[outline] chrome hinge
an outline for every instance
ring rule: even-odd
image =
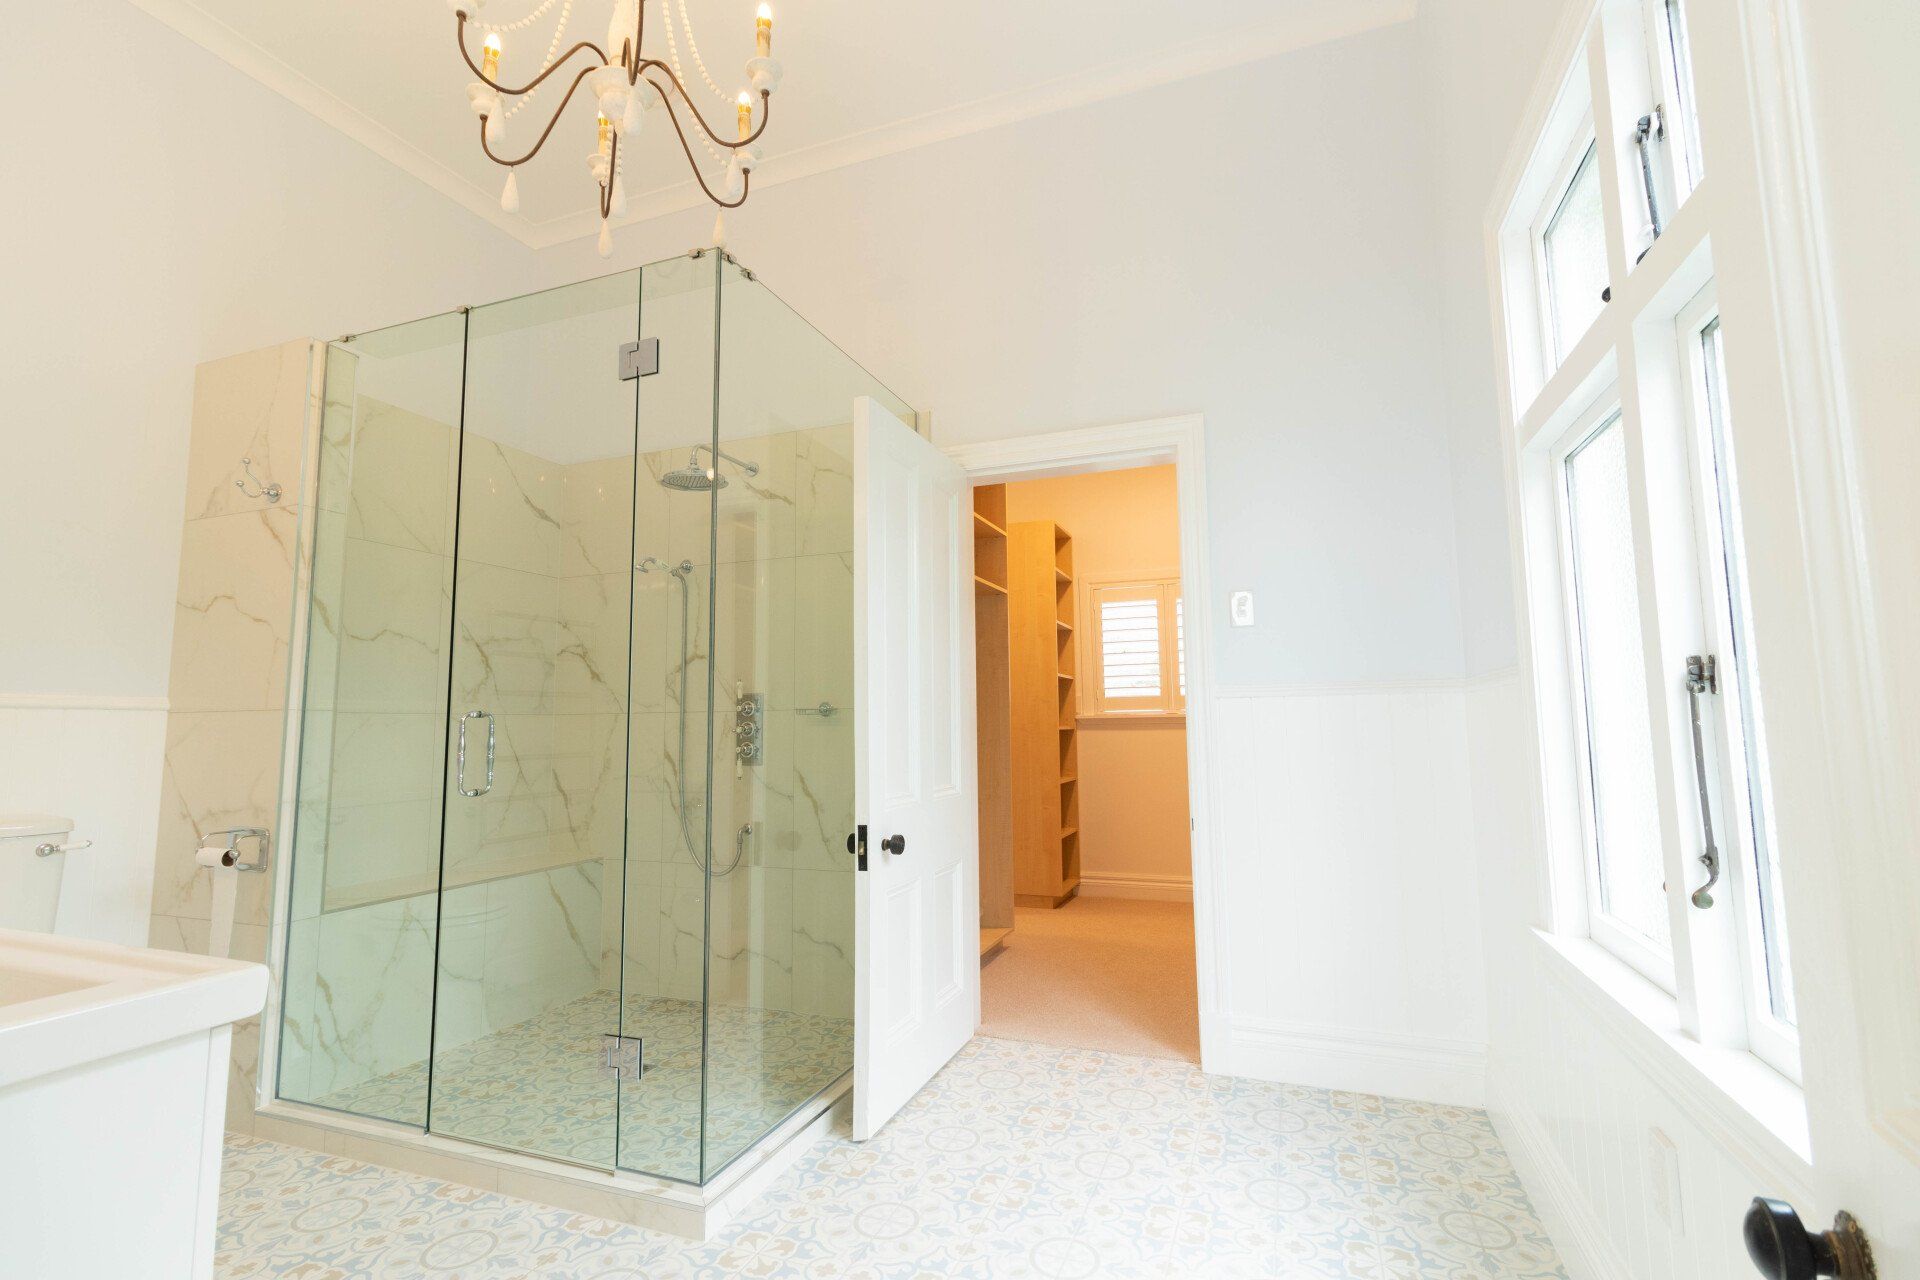
[[[1712,694],[1717,694],[1717,663],[1714,655],[1692,655],[1687,659],[1686,676],[1686,687],[1690,692]]]
[[[602,1068],[603,1073],[616,1079],[639,1081],[643,1075],[642,1039],[638,1037],[627,1037],[611,1033],[603,1035],[604,1064]]]
[[[622,344],[619,349],[619,376],[621,380],[632,380],[657,374],[660,369],[660,340],[656,337]]]

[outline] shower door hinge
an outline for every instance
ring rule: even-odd
[[[638,1037],[628,1037],[610,1033],[603,1036],[603,1044],[605,1059],[602,1070],[604,1074],[620,1080],[641,1080],[643,1073],[642,1039]]]
[[[656,337],[621,344],[619,351],[619,376],[621,380],[632,380],[657,374],[660,369],[660,340]]]

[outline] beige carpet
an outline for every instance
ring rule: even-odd
[[[1016,1040],[1199,1061],[1192,911],[1190,904],[1079,897],[1060,909],[1018,908],[1014,933],[983,968],[983,1035]]]

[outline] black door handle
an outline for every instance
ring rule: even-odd
[[[1813,1280],[1826,1275],[1846,1280],[1873,1280],[1876,1274],[1868,1240],[1856,1220],[1848,1213],[1837,1214],[1833,1230],[1818,1235],[1806,1229],[1794,1207],[1783,1201],[1757,1196],[1752,1202],[1743,1224],[1743,1235],[1750,1258],[1767,1280]]]
[[[881,848],[890,853],[897,856],[903,854],[907,843],[903,835],[895,834],[882,841]]]

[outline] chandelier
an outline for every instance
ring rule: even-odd
[[[752,170],[762,157],[756,143],[767,126],[771,94],[781,78],[781,67],[771,56],[772,17],[768,4],[759,4],[755,27],[756,54],[744,64],[751,91],[742,90],[735,101],[737,124],[734,139],[724,138],[696,107],[681,60],[681,43],[706,87],[723,100],[727,97],[701,58],[683,0],[660,0],[668,61],[644,55],[645,0],[615,0],[604,47],[583,39],[558,53],[576,0],[541,0],[530,14],[507,24],[488,25],[475,17],[487,0],[448,0],[457,17],[457,40],[463,60],[479,79],[467,85],[468,103],[480,123],[480,144],[486,157],[507,170],[500,206],[509,214],[519,210],[517,170],[541,151],[583,82],[598,108],[596,144],[586,163],[598,190],[601,225],[598,247],[603,258],[611,253],[610,218],[626,212],[621,141],[639,137],[649,113],[663,107],[701,190],[721,211],[715,225],[715,244],[724,243],[724,212],[746,203]],[[516,88],[500,82],[505,36],[534,26],[559,4],[558,20],[537,74]],[[522,155],[502,155],[509,120],[532,101],[531,95],[570,64],[578,67],[560,97],[543,128]],[[724,172],[715,191],[694,151],[695,141]],[[476,63],[467,43],[470,22],[483,33],[480,63]],[[676,94],[696,129],[684,128],[673,100]],[[753,93],[759,97],[759,124],[754,123]]]

